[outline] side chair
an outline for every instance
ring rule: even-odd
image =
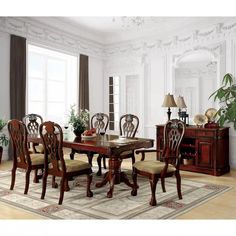
[[[44,164],[43,183],[42,190],[41,199],[44,199],[46,193],[47,179],[48,175],[52,175],[54,177],[61,177],[60,188],[60,193],[59,200],[58,204],[61,205],[63,201],[64,196],[64,192],[66,189],[68,184],[68,180],[75,176],[83,175],[83,174],[87,175],[87,197],[92,197],[93,195],[92,190],[91,192],[90,187],[92,180],[92,171],[91,166],[89,163],[77,160],[64,159],[63,148],[63,133],[60,125],[50,121],[42,123],[39,128],[39,132],[41,137],[43,141],[44,151]]]
[[[170,120],[165,124],[164,129],[164,143],[163,150],[155,150],[162,152],[162,161],[156,160],[142,160],[137,162],[133,164],[133,170],[132,174],[133,182],[133,187],[131,193],[132,196],[136,196],[138,187],[137,180],[137,176],[138,174],[149,178],[151,189],[151,196],[150,205],[155,207],[156,203],[156,186],[159,179],[161,179],[161,184],[163,192],[166,192],[165,183],[165,178],[175,175],[176,179],[177,189],[179,199],[182,199],[181,186],[181,178],[179,170],[180,160],[181,156],[179,148],[183,138],[185,131],[185,125],[181,120],[173,119],[175,120]],[[142,152],[146,152],[143,149]],[[148,152],[151,150],[147,150]]]
[[[20,168],[26,170],[26,177],[24,194],[27,194],[28,192],[30,180],[30,176],[31,170],[36,170],[35,174],[38,169],[43,169],[44,167],[44,155],[42,154],[36,153],[30,154],[28,150],[27,143],[27,130],[25,125],[23,122],[16,119],[13,119],[8,122],[8,129],[10,136],[12,145],[13,153],[13,164],[11,182],[10,190],[14,189],[16,173],[17,168]],[[37,173],[35,176],[34,182],[38,183]]]

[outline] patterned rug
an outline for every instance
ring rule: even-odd
[[[124,184],[115,185],[113,196],[114,197],[110,199],[105,196],[108,189],[108,185],[101,188],[96,188],[94,184],[102,179],[94,175],[92,189],[94,195],[91,199],[86,197],[86,177],[79,176],[74,180],[69,182],[71,190],[69,192],[65,192],[63,205],[58,206],[59,193],[59,189],[52,189],[50,183],[48,183],[45,199],[41,201],[41,183],[37,184],[32,183],[32,177],[28,195],[23,195],[24,187],[24,179],[25,173],[18,171],[16,177],[16,183],[13,191],[9,190],[11,175],[10,171],[0,171],[0,201],[14,206],[43,216],[50,219],[172,219],[181,214],[209,200],[230,189],[230,187],[219,185],[199,182],[182,179],[182,191],[183,199],[179,200],[177,196],[175,178],[167,178],[166,185],[167,193],[162,193],[160,184],[158,183],[156,196],[158,204],[155,208],[149,205],[150,195],[150,186],[147,178],[138,177],[138,181],[139,187],[137,196],[130,196],[131,189]],[[48,179],[51,181],[51,175]]]

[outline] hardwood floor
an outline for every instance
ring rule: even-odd
[[[195,173],[191,172],[183,171],[181,173],[182,178],[186,178],[203,182],[208,182],[230,186],[232,187],[232,189],[211,200],[210,200],[203,204],[176,218],[179,219],[236,219],[236,206],[235,202],[236,196],[236,170],[231,170],[230,173],[217,177],[209,175]],[[43,217],[17,208],[0,202],[0,219],[44,219]],[[3,161],[0,166],[0,170],[7,170],[11,169],[12,163],[11,161]],[[122,168],[131,168],[131,164],[129,160],[124,160],[122,164]],[[80,154],[80,159],[87,160],[86,156]],[[146,159],[153,158],[152,155],[148,155]],[[138,155],[137,160],[141,159]],[[96,162],[96,158],[94,158],[94,163]]]

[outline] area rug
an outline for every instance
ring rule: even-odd
[[[28,195],[23,195],[25,179],[24,180],[25,172],[17,171],[15,187],[13,191],[9,190],[11,175],[11,171],[0,171],[0,201],[45,217],[49,219],[138,219],[172,219],[199,205],[217,196],[230,189],[230,187],[208,183],[204,183],[182,179],[182,191],[183,199],[179,200],[177,196],[175,178],[168,178],[166,181],[166,193],[162,193],[160,184],[158,184],[156,194],[158,205],[154,207],[149,206],[150,194],[150,187],[148,179],[142,177],[138,177],[138,181],[139,187],[137,196],[130,196],[131,189],[123,183],[116,185],[114,189],[113,198],[107,198],[106,193],[108,189],[108,185],[101,188],[96,188],[94,184],[102,179],[94,175],[92,189],[94,195],[91,199],[86,197],[86,177],[78,177],[69,183],[71,189],[69,192],[65,192],[63,205],[58,205],[59,189],[52,189],[49,181],[48,184],[45,199],[41,201],[41,182],[37,184],[31,182]],[[51,181],[51,177],[47,178]]]

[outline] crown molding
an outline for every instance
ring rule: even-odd
[[[200,44],[207,44],[209,40],[214,41],[214,40],[221,41],[228,35],[234,34],[235,36],[236,30],[236,22],[232,22],[230,23],[220,23],[211,27],[206,28],[193,31],[188,34],[182,35],[177,35],[171,38],[168,38],[164,40],[159,40],[155,38],[150,39],[143,39],[135,41],[131,41],[124,43],[110,45],[105,47],[104,53],[109,57],[114,55],[126,53],[128,54],[133,53],[141,53],[141,54],[145,52],[152,51],[155,49],[160,49],[164,52],[181,48],[189,47],[191,44],[191,47],[196,47]]]
[[[103,57],[104,53],[103,52],[103,46],[99,44],[86,39],[80,38],[79,36],[67,33],[62,30],[59,30],[50,26],[45,25],[41,23],[35,21],[31,18],[23,17],[0,17],[0,31],[6,32],[6,33],[18,35],[26,38],[26,39],[35,43],[42,44],[51,47],[58,48],[59,50],[63,50],[77,55],[81,53],[91,56],[99,57]]]
[[[70,34],[64,31],[37,21],[33,20],[33,17],[0,17],[0,31],[25,37],[30,41],[50,47],[58,48],[60,50],[64,50],[77,55],[81,53],[91,56],[102,58],[105,58],[120,55],[136,55],[141,56],[145,53],[151,52],[157,49],[159,49],[165,52],[191,46],[192,47],[206,43],[210,40],[223,40],[225,36],[233,34],[235,35],[236,31],[236,22],[224,23],[220,23],[211,27],[196,30],[184,35],[177,35],[171,38],[164,40],[160,40],[154,37],[150,38],[144,38],[125,42],[117,44],[103,45],[81,37],[75,34]]]

